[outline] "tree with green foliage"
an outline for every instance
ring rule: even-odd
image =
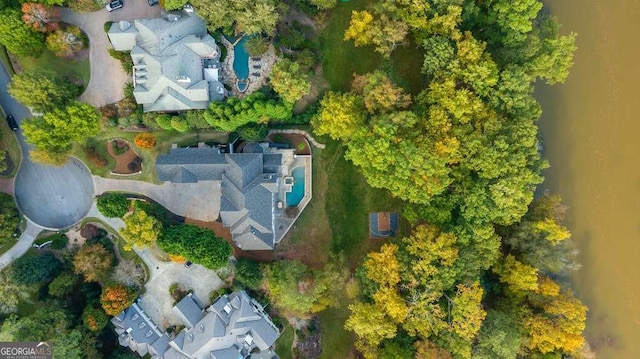
[[[274,33],[279,14],[276,10],[276,2],[273,0],[222,0],[218,1],[198,0],[192,0],[191,3],[197,10],[199,15],[205,20],[209,29],[214,31],[219,28],[227,28],[235,25],[237,31],[249,34],[258,34],[264,32],[271,35]]]
[[[132,289],[121,284],[117,284],[113,285],[105,286],[100,297],[100,302],[105,313],[110,316],[115,316],[131,305],[137,296],[136,292]]]
[[[238,128],[251,123],[267,124],[270,120],[277,121],[285,121],[291,118],[292,112],[292,104],[282,102],[267,98],[265,94],[261,92],[255,92],[243,98],[232,97],[223,102],[212,102],[204,114],[205,119],[209,125],[219,130],[227,132],[233,132]]]
[[[67,105],[75,98],[80,95],[81,91],[80,86],[74,84],[66,78],[52,71],[44,69],[36,69],[32,71],[27,71],[14,75],[11,82],[8,87],[9,94],[17,100],[39,112],[49,112]]]
[[[86,282],[99,281],[103,280],[111,269],[113,264],[114,258],[113,254],[106,249],[102,244],[92,244],[90,245],[84,245],[74,257],[73,261],[74,271],[78,274],[83,275]]]
[[[82,31],[77,26],[69,26],[63,29],[59,29],[48,35],[46,39],[46,47],[58,57],[69,57],[80,51],[84,48],[85,37]]]
[[[262,55],[268,51],[271,45],[271,43],[268,39],[261,36],[253,36],[248,38],[244,44],[245,49],[249,55],[254,57]]]
[[[165,228],[160,234],[158,241],[158,246],[166,252],[175,255],[179,255],[195,263],[200,264],[209,269],[216,270],[226,266],[233,251],[231,245],[222,239],[217,237],[213,231],[188,224],[183,224]]]
[[[20,10],[12,8],[6,8],[0,11],[0,44],[6,47],[8,51],[16,55],[23,56],[39,56],[44,51],[44,38],[43,34],[37,32],[23,22]]]
[[[64,272],[56,277],[48,286],[48,290],[49,294],[55,297],[62,298],[66,297],[70,293],[74,290],[74,288],[78,282],[78,276],[73,273],[68,272]]]
[[[0,297],[0,314],[9,314],[17,311],[19,303],[30,303],[32,294],[34,290],[33,286],[18,283],[13,280],[13,268],[9,267],[0,271],[0,293],[3,293]]]
[[[243,139],[249,141],[261,141],[265,139],[268,133],[268,129],[267,126],[259,124],[249,124],[237,129],[238,135]]]
[[[79,102],[75,102],[62,109],[55,109],[51,112],[46,113],[42,116],[36,117],[23,121],[22,126],[23,131],[26,141],[34,145],[37,150],[55,155],[65,156],[71,149],[73,142],[82,141],[93,136],[99,132],[100,116],[96,108],[88,104]]]
[[[349,305],[349,309],[351,314],[345,323],[345,329],[352,331],[356,334],[357,339],[354,346],[363,354],[365,359],[377,358],[378,351],[377,350],[378,345],[385,339],[393,338],[396,334],[397,330],[396,325],[386,315],[379,306],[365,303],[358,303]]]
[[[189,129],[189,125],[186,120],[178,116],[172,116],[171,119],[171,127],[177,131],[180,132],[187,132]]]
[[[498,310],[489,310],[478,335],[476,343],[473,349],[473,358],[482,359],[515,359],[519,352],[523,338],[520,330],[507,314]]]
[[[335,139],[347,140],[353,136],[359,127],[363,126],[366,120],[366,114],[363,107],[363,100],[360,96],[350,93],[339,93],[330,91],[324,96],[320,102],[321,107],[319,113],[311,119],[311,123],[316,133],[320,135],[327,134]]]
[[[187,0],[163,0],[163,7],[167,10],[178,10],[182,9],[184,5],[189,1]]]
[[[138,209],[123,219],[125,226],[120,232],[120,234],[127,242],[124,248],[127,250],[131,250],[135,246],[140,248],[150,246],[156,243],[158,236],[162,230],[162,224],[155,218],[143,210]]]
[[[372,73],[364,75],[355,75],[352,85],[353,92],[363,96],[363,102],[365,107],[370,114],[383,113],[402,110],[408,107],[411,103],[411,96],[405,93],[403,89],[397,86],[381,71],[377,71]]]
[[[101,214],[107,217],[114,218],[122,218],[129,211],[130,205],[130,201],[126,198],[124,194],[112,192],[108,192],[110,193],[105,193],[97,197],[97,207]]]
[[[15,282],[19,284],[29,285],[51,281],[59,272],[62,267],[62,264],[52,253],[46,252],[40,255],[30,256],[24,256],[17,259],[12,263],[12,277]]]
[[[274,304],[276,306],[282,310],[302,318],[309,317],[315,304],[319,299],[322,294],[322,288],[317,288],[313,280],[313,273],[309,270],[307,266],[298,260],[292,261],[280,261],[272,263],[265,267],[264,274],[267,291],[267,295]]]
[[[280,59],[273,67],[270,76],[270,82],[273,88],[285,102],[291,103],[295,102],[307,94],[311,88],[311,84],[306,73],[302,72],[298,63],[287,59]]]
[[[14,233],[15,235],[22,217],[17,209],[14,198],[8,194],[0,193],[0,246],[4,246],[15,241]]]
[[[258,290],[262,284],[263,276],[263,272],[260,263],[254,261],[249,259],[241,258],[235,263],[234,270],[234,282],[237,282],[246,287],[253,290]]]

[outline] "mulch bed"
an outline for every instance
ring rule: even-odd
[[[125,141],[117,139],[119,140],[109,140],[107,144],[107,148],[109,155],[115,159],[116,163],[115,167],[112,170],[113,173],[126,175],[129,174],[133,174],[141,171],[141,159],[133,149],[130,144]],[[114,145],[121,149],[127,149],[121,154],[117,154],[118,150],[114,148]]]
[[[311,153],[310,146],[306,139],[303,135],[299,134],[291,134],[277,133],[269,136],[269,140],[276,143],[287,143],[292,147],[289,147],[296,150],[296,154],[303,155],[310,155]],[[299,147],[301,143],[304,147]]]

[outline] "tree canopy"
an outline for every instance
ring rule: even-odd
[[[8,87],[8,91],[15,99],[37,111],[44,112],[49,112],[67,105],[75,98],[80,95],[81,89],[78,85],[71,83],[67,78],[62,76],[55,72],[44,69],[38,69],[31,71],[27,71],[14,75],[11,82]]]
[[[311,87],[307,74],[302,70],[297,62],[287,59],[281,59],[273,67],[270,77],[271,84],[275,90],[283,100],[289,103],[294,103],[308,93]]]
[[[229,258],[232,253],[232,249],[231,245],[222,239],[217,237],[213,231],[188,224],[182,224],[165,228],[160,234],[158,241],[158,246],[166,252],[170,254],[181,256],[193,262],[213,270],[219,269],[227,265]]]
[[[0,11],[0,43],[8,49],[11,53],[22,56],[39,56],[44,49],[44,35],[34,30],[26,24],[22,19],[22,14],[20,10],[12,8],[6,8]]]
[[[97,207],[101,214],[107,217],[114,218],[122,218],[129,210],[130,202],[123,194],[119,193],[105,193],[97,197]]]
[[[124,248],[129,250],[133,248],[133,246],[142,247],[150,246],[155,244],[158,237],[162,230],[162,223],[152,216],[143,210],[138,209],[124,218],[125,227],[120,232],[121,235],[127,242]]]
[[[100,117],[97,110],[91,105],[79,102],[73,102],[66,107],[61,109],[55,109],[40,116],[23,121],[22,126],[23,132],[27,141],[35,146],[37,151],[47,153],[51,156],[65,157],[71,149],[74,142],[82,141],[97,134],[99,130]]]

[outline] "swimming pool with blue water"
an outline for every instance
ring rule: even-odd
[[[292,207],[297,206],[301,201],[304,196],[305,190],[305,167],[301,166],[293,169],[292,174],[294,181],[292,191],[286,194],[286,198],[287,206]]]
[[[233,68],[237,78],[240,80],[244,80],[248,79],[249,75],[249,65],[248,61],[249,59],[249,55],[245,49],[244,44],[249,37],[244,36],[234,47],[234,57]]]

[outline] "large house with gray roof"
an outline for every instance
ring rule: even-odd
[[[141,356],[149,355],[154,359],[232,359],[255,358],[278,358],[270,349],[281,334],[261,305],[244,291],[237,291],[227,295],[220,296],[209,308],[204,309],[195,296],[189,294],[174,306],[173,310],[184,323],[185,328],[173,336],[158,330],[159,329],[136,302],[111,320],[114,325],[120,345],[127,347]]]
[[[116,51],[129,51],[133,62],[133,74],[134,96],[137,103],[142,105],[145,112],[155,111],[170,112],[194,109],[206,109],[211,101],[222,101],[225,96],[225,90],[221,81],[220,52],[215,40],[207,32],[205,23],[194,14],[184,13],[169,13],[160,18],[134,20],[133,23],[126,21],[113,23],[107,35]]]
[[[219,187],[220,195],[219,217],[224,227],[229,227],[234,243],[242,250],[271,250],[284,236],[296,219],[287,208],[304,208],[310,198],[310,161],[296,155],[292,149],[283,149],[272,147],[267,143],[248,143],[240,153],[222,153],[216,148],[172,148],[168,154],[158,156],[155,164],[159,180],[185,184],[206,181],[212,181],[212,190]],[[291,201],[291,193],[295,186],[297,191],[307,189],[308,195],[300,198],[296,204]],[[291,175],[294,168],[304,169],[309,175],[296,179]]]

